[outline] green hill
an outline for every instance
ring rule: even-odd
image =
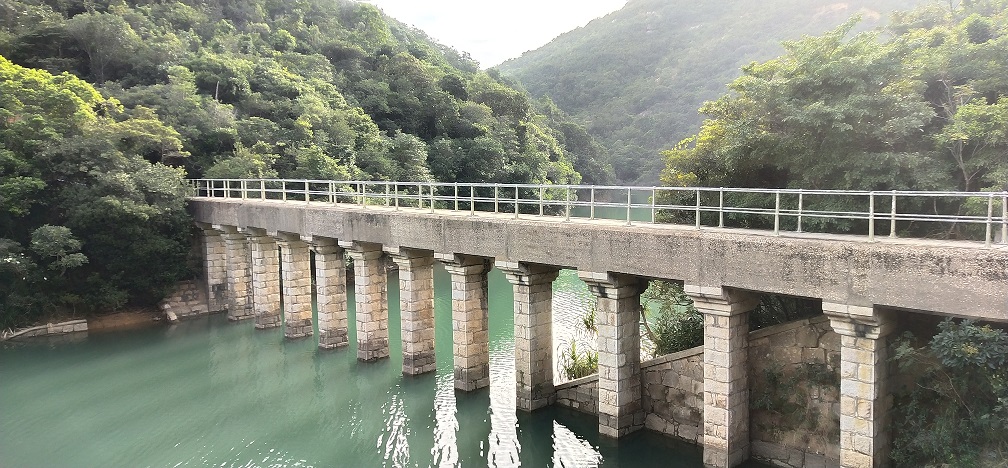
[[[726,91],[726,84],[740,75],[740,67],[752,61],[772,58],[783,53],[780,41],[828,31],[856,14],[861,16],[860,30],[883,26],[893,10],[911,8],[921,0],[853,0],[842,2],[827,0],[779,0],[731,2],[695,2],[683,0],[630,0],[623,9],[562,35],[545,46],[499,65],[502,74],[517,78],[533,96],[546,95],[581,124],[607,148],[620,182],[651,185],[657,182],[663,162],[658,153],[699,130],[701,119],[697,111],[703,102],[717,98]]]
[[[149,148],[147,158],[185,167],[190,176],[263,176],[500,182],[579,182],[578,168],[594,168],[590,159],[567,147],[562,115],[541,116],[527,94],[493,73],[485,73],[465,54],[437,43],[421,32],[384,15],[372,5],[344,0],[241,1],[227,0],[9,0],[0,2],[0,54],[16,64],[56,73],[69,72],[94,84],[103,95],[116,98],[131,116],[155,117],[178,132],[182,151]]]

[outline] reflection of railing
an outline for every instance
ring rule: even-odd
[[[878,228],[896,238],[898,223],[905,226],[911,223],[943,225],[947,230],[960,225],[976,231],[963,237],[981,239],[986,246],[1008,243],[1008,192],[855,191],[735,188],[600,186],[464,183],[261,179],[195,179],[190,181],[196,197],[205,197],[355,204],[365,208],[375,206],[468,212],[473,216],[484,213],[506,213],[515,216],[528,215],[594,219],[624,219],[629,226],[634,222],[691,222],[696,227],[764,227],[779,235],[782,230],[798,232],[829,231],[816,228],[828,222],[842,221],[861,224],[844,230],[865,233],[873,242]]]

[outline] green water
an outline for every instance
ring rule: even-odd
[[[285,341],[282,329],[255,330],[251,322],[230,323],[220,315],[167,327],[99,334],[68,340],[37,340],[0,344],[0,467],[72,467],[183,466],[254,467],[314,466],[363,467],[392,466],[511,466],[702,467],[700,449],[643,430],[618,441],[598,438],[596,417],[553,407],[530,414],[515,412],[512,287],[496,269],[490,275],[491,387],[468,394],[453,390],[452,372],[449,277],[441,267],[436,270],[437,372],[414,378],[401,376],[401,348],[398,326],[391,327],[391,358],[374,363],[358,363],[353,350],[319,351],[314,339]],[[578,305],[587,292],[574,272],[565,271],[555,284],[556,342],[562,341],[579,314]],[[398,290],[389,290],[390,324],[399,323]],[[389,285],[399,284],[393,273]]]

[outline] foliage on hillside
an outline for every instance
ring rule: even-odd
[[[546,46],[499,65],[503,74],[516,77],[535,96],[547,95],[602,142],[611,155],[617,178],[624,183],[656,184],[663,164],[658,153],[698,130],[702,120],[696,111],[702,103],[724,93],[724,85],[738,76],[740,67],[754,60],[766,60],[781,53],[780,41],[828,31],[855,14],[863,16],[859,28],[869,29],[882,25],[892,10],[908,8],[924,0],[857,0],[842,2],[831,0],[777,0],[758,2],[696,2],[681,0],[630,0],[623,9],[559,37]]]
[[[117,100],[103,98],[93,86],[69,74],[53,75],[44,71],[19,67],[0,55],[0,327],[15,326],[60,310],[86,312],[98,309],[115,309],[130,303],[148,303],[161,297],[174,282],[188,273],[186,257],[190,243],[191,221],[185,210],[183,172],[157,162],[168,155],[183,155],[179,135],[149,111],[127,114]]]
[[[1002,191],[1008,188],[1008,74],[1008,14],[1004,0],[967,3],[954,12],[934,3],[895,17],[888,34],[852,32],[855,19],[824,35],[786,42],[783,57],[743,67],[743,75],[730,84],[731,93],[705,104],[701,110],[708,118],[699,132],[665,153],[667,166],[661,177],[667,185],[742,186],[825,189]],[[981,207],[944,207],[978,214]]]
[[[184,164],[189,176],[299,177],[502,182],[578,182],[585,158],[563,146],[565,132],[554,122],[538,112],[526,93],[493,74],[486,74],[466,55],[431,41],[426,35],[384,16],[372,5],[341,0],[248,1],[216,0],[151,1],[11,0],[0,5],[0,52],[17,64],[58,72],[67,71],[98,84],[99,91],[122,102],[130,116],[152,111],[166,124],[179,132],[187,158],[168,162]]]

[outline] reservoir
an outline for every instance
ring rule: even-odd
[[[468,393],[454,391],[449,276],[439,265],[435,270],[437,371],[418,377],[403,376],[397,287],[388,289],[391,358],[371,363],[358,362],[354,349],[353,290],[349,290],[351,347],[332,351],[318,350],[315,337],[285,341],[282,328],[255,330],[251,321],[229,323],[223,314],[187,321],[177,325],[64,338],[0,343],[0,464],[6,468],[60,466],[99,467],[121,466],[312,467],[424,467],[431,466],[490,467],[520,466],[533,467],[702,467],[701,448],[643,430],[616,441],[598,437],[597,417],[554,406],[526,414],[515,410],[514,353],[512,287],[497,269],[489,275],[490,388]],[[573,271],[563,271],[554,284],[554,349],[566,342],[582,313],[588,290]],[[391,273],[388,284],[398,285],[395,271]]]

